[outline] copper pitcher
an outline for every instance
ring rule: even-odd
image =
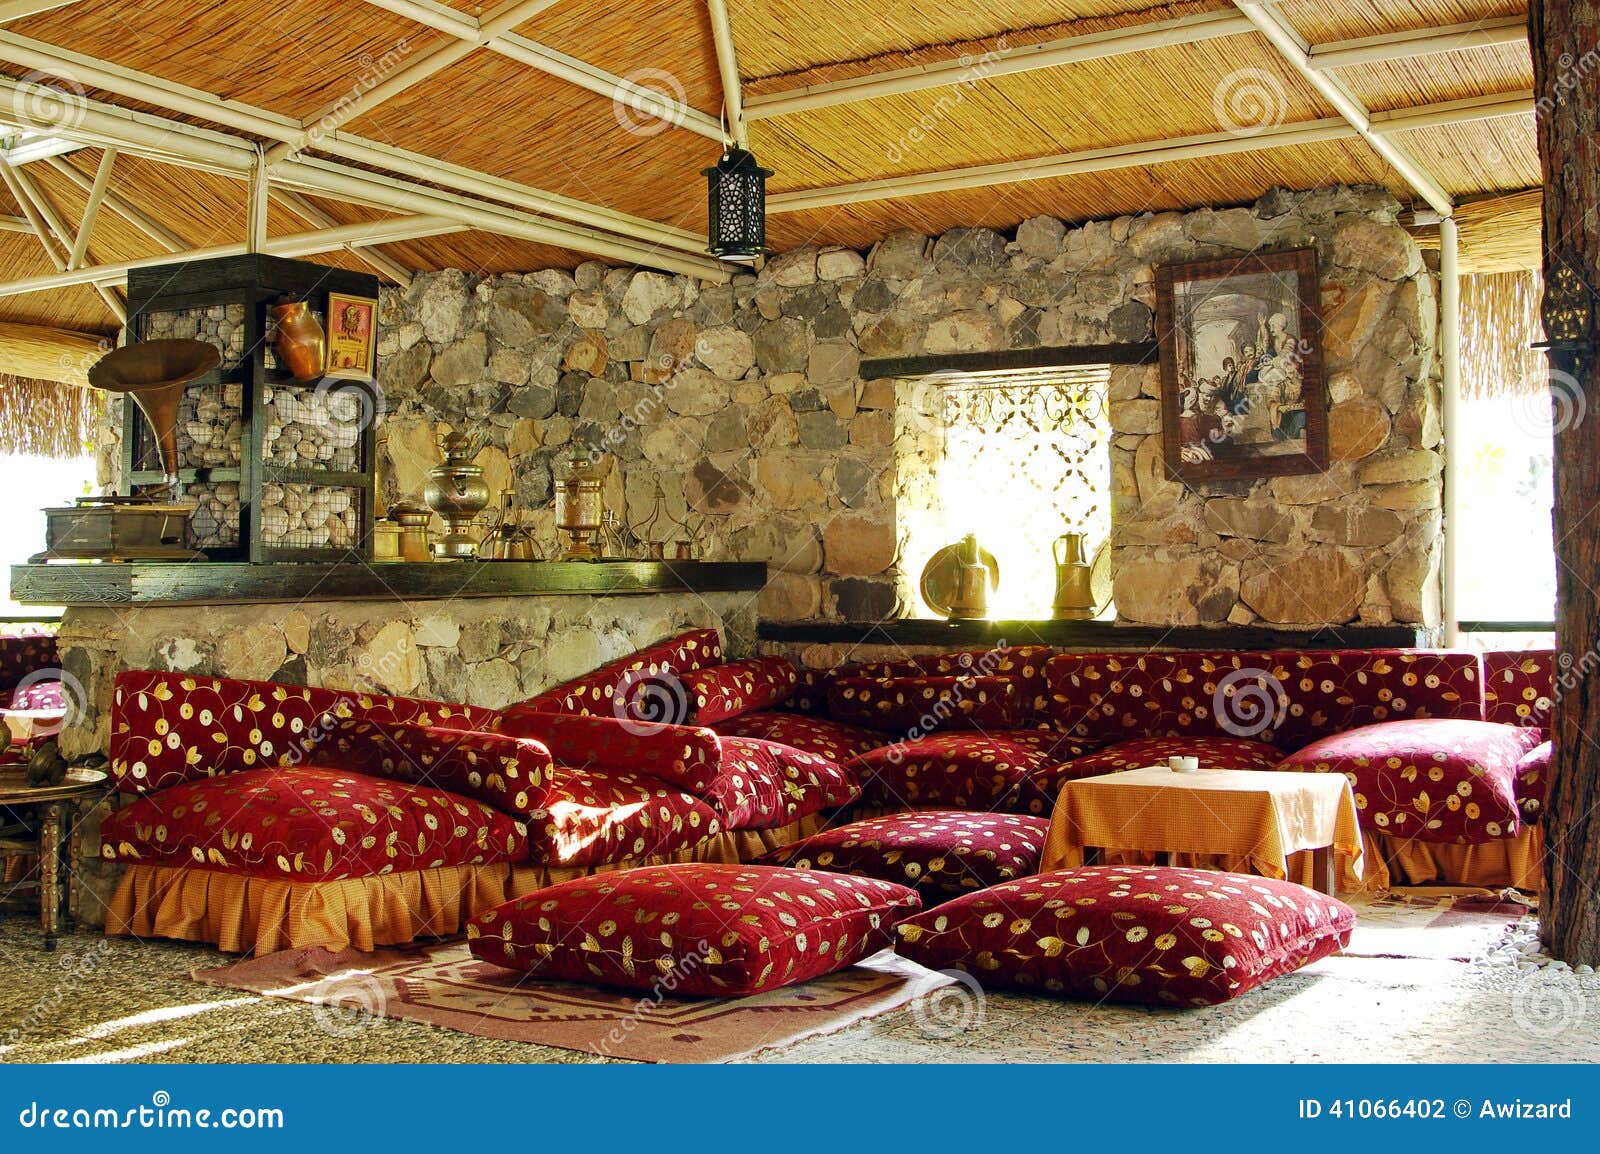
[[[269,312],[276,325],[274,348],[281,363],[297,381],[319,377],[323,373],[326,351],[326,336],[322,325],[311,311],[309,301],[287,301],[270,306]]]

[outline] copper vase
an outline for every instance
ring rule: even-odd
[[[277,330],[274,347],[280,362],[296,380],[305,380],[321,376],[324,366],[326,349],[326,335],[323,327],[311,310],[309,303],[304,301],[291,301],[270,306],[269,312],[276,324]]]

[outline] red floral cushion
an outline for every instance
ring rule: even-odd
[[[1330,733],[1387,720],[1421,717],[1481,719],[1480,665],[1476,654],[1441,651],[1362,650],[1211,653],[1063,654],[1048,662],[1052,713],[1058,727],[1083,740],[1101,744],[1143,736],[1228,736],[1254,739],[1293,749]]]
[[[528,852],[526,824],[479,802],[426,786],[416,786],[309,764],[292,768],[264,767],[176,785],[144,797],[108,816],[101,825],[102,854],[107,860],[216,870],[270,879],[315,882],[435,868],[523,860]]]
[[[1049,824],[1047,819],[1022,815],[977,813],[955,810],[930,810],[876,817],[828,830],[763,855],[760,863],[872,877],[917,888],[925,900],[946,897],[1036,873]]]
[[[1542,814],[1548,790],[1553,749],[1552,741],[1545,741],[1521,758],[1516,767],[1516,797],[1522,821],[1529,824],[1536,823]]]
[[[773,708],[787,712],[817,716],[826,715],[828,692],[834,678],[834,671],[803,668],[797,670],[797,683],[791,695]]]
[[[876,732],[823,718],[773,711],[763,711],[747,714],[715,724],[714,728],[720,735],[750,737],[782,743],[841,763],[885,744],[884,736]]]
[[[931,655],[921,655],[888,661],[868,662],[842,668],[837,672],[839,676],[875,679],[902,677],[963,675],[972,676],[1002,676],[1017,682],[1019,695],[1028,713],[1042,715],[1047,708],[1049,692],[1045,666],[1055,650],[1048,646],[1009,646],[1003,644],[994,648],[955,651]]]
[[[622,718],[667,723],[683,723],[689,719],[689,700],[681,678],[701,668],[722,663],[722,641],[714,628],[688,631],[604,665],[590,673],[547,690],[521,703],[532,711]]]
[[[1029,774],[1019,789],[1019,801],[1007,804],[1005,808],[1018,812],[1051,814],[1061,786],[1068,781],[1152,765],[1163,765],[1170,756],[1199,756],[1202,767],[1251,770],[1270,770],[1276,768],[1283,756],[1281,751],[1265,743],[1237,738],[1197,737],[1172,738],[1152,737],[1122,741],[1062,763],[1049,765]]]
[[[138,794],[212,776],[268,765],[293,765],[304,761],[310,746],[342,720],[355,718],[457,729],[488,730],[496,716],[493,711],[466,705],[221,678],[202,678],[156,671],[129,671],[117,675],[113,697],[110,745],[111,771],[120,791]]]
[[[730,830],[779,828],[821,811],[851,804],[860,793],[853,776],[831,759],[778,743],[752,738],[722,737],[722,772],[708,792]]]
[[[550,751],[537,741],[498,734],[389,723],[355,718],[339,722],[328,736],[313,743],[314,760],[334,768],[414,784],[426,784],[481,801],[515,817],[543,819],[552,761]]]
[[[570,768],[554,767],[546,821],[531,825],[532,860],[546,864],[575,867],[601,866],[668,855],[692,849],[723,832],[725,825],[714,807],[707,801],[651,777],[614,770]]]
[[[1527,651],[1488,651],[1483,654],[1484,678],[1485,721],[1550,728],[1558,664],[1554,650],[1531,650]]]
[[[945,676],[926,675],[878,679],[844,678],[836,680],[830,692],[828,714],[831,719],[887,733],[914,736],[943,731],[1008,729],[1021,728],[1024,718],[1015,683],[1003,677]]]
[[[524,705],[505,710],[493,725],[498,734],[537,740],[546,746],[557,764],[577,768],[592,768],[644,774],[699,795],[705,795],[720,773],[721,751],[717,734],[710,729],[636,721],[621,722],[614,718],[539,712]]]
[[[1221,1003],[1338,951],[1347,944],[1357,918],[1343,902],[1292,883],[1236,874],[1168,868],[1089,867],[1049,873],[980,890],[901,922],[897,929],[902,954],[931,969],[963,969],[987,987],[1015,988],[1088,1000],[1196,1006]]]
[[[478,916],[467,927],[471,951],[480,959],[542,978],[706,997],[735,997],[759,993],[836,972],[891,945],[894,920],[921,907],[915,891],[881,881],[773,867],[692,864],[648,867],[581,878],[538,891]]]
[[[1365,828],[1416,841],[1470,844],[1516,836],[1521,830],[1516,794],[1516,774],[1519,761],[1539,743],[1538,732],[1496,723],[1439,719],[1420,719],[1366,726],[1317,741],[1282,760],[1280,769],[1343,773],[1350,779]]]
[[[942,808],[993,810],[1015,795],[1025,776],[1050,764],[1048,757],[1018,743],[969,731],[934,735],[874,750],[845,765],[860,780],[863,800],[885,809]]]
[[[796,687],[798,676],[795,666],[786,659],[779,657],[764,657],[698,669],[683,678],[688,695],[691,715],[697,724],[709,724],[758,710],[776,707],[786,700]]]

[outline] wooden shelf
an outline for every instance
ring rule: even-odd
[[[928,619],[906,619],[874,623],[760,623],[759,636],[762,640],[811,643],[838,643],[962,647],[1005,641],[1011,645],[1038,644],[1087,650],[1137,649],[1233,650],[1412,648],[1431,644],[1427,630],[1403,626],[1368,626],[1348,625],[1303,631],[1251,626],[1214,628],[1126,625],[1105,621],[973,621],[951,622]]]
[[[262,563],[195,561],[14,565],[11,571],[12,598],[24,603],[72,606],[217,604],[357,600],[402,600],[559,595],[628,595],[680,592],[704,593],[760,590],[766,582],[765,564],[683,561],[553,562],[491,561],[418,563],[369,563],[354,559],[339,563]]]

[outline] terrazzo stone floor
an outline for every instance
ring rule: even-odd
[[[1082,1004],[964,990],[757,1057],[775,1062],[1057,1062],[1061,1061],[1278,1062],[1600,1062],[1600,975],[1518,965],[1513,944],[1478,962],[1345,957],[1329,959],[1221,1007],[1183,1012]],[[41,952],[36,924],[22,916],[0,918],[0,1062],[595,1062],[603,1059],[566,1050],[491,1040],[393,1019],[342,1020],[310,1005],[238,993],[190,981],[189,971],[231,960],[204,946],[112,939],[84,931],[65,937],[55,955]]]

